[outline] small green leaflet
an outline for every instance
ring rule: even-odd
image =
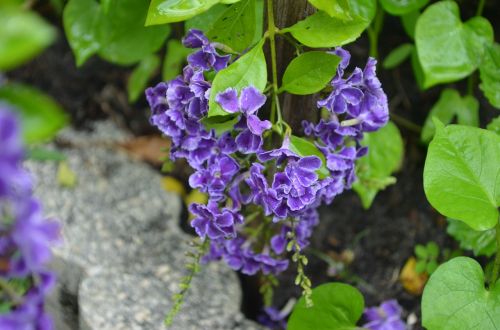
[[[129,78],[127,86],[128,92],[128,97],[130,102],[135,102],[143,92],[149,80],[158,68],[160,64],[159,57],[153,54],[150,54],[142,60],[139,64],[134,70]]]
[[[406,43],[399,46],[390,52],[384,60],[382,66],[386,69],[390,69],[394,68],[398,66],[408,58],[411,54],[414,48],[413,44]]]
[[[170,39],[167,44],[167,48],[163,64],[162,75],[163,80],[166,81],[170,80],[174,78],[181,73],[182,69],[182,65],[186,62],[186,58],[193,50],[184,47],[180,41],[175,39]]]
[[[489,289],[485,289],[485,280],[483,271],[478,262],[473,259],[465,257],[457,257],[441,265],[431,276],[425,288],[422,299],[422,324],[426,329],[435,330],[446,330],[450,329],[459,330],[479,329],[484,330],[495,330],[500,329],[500,287],[499,282],[492,284]]]
[[[368,154],[356,161],[356,164],[358,180],[354,183],[353,188],[361,198],[362,204],[365,209],[370,207],[378,191],[385,189],[389,185],[394,184],[397,180],[390,175],[400,168],[403,160],[404,150],[404,144],[399,130],[394,123],[390,122],[388,124],[376,132],[365,134],[361,144],[369,148]]]
[[[36,146],[27,149],[27,153],[26,158],[29,159],[37,161],[62,161],[67,159],[66,155],[63,153],[59,151],[45,148]]]
[[[487,48],[483,61],[479,68],[481,81],[480,88],[490,103],[491,104],[498,109],[500,109],[500,44],[496,43]]]
[[[302,157],[311,156],[316,156],[321,159],[322,165],[317,171],[317,172],[321,180],[322,179],[327,177],[331,174],[326,166],[326,159],[324,155],[313,143],[306,139],[291,135],[290,138],[290,150],[295,153]]]
[[[267,84],[267,70],[266,63],[262,47],[265,39],[263,39],[248,52],[224,69],[217,73],[213,81],[210,93],[208,117],[219,116],[226,116],[230,114],[226,112],[216,103],[215,99],[216,95],[230,87],[236,89],[239,93],[243,87],[253,86],[262,92]]]
[[[3,8],[3,6],[0,11],[0,34],[1,38],[0,49],[0,71],[4,71],[12,69],[30,60],[53,42],[56,35],[55,29],[33,12],[23,10],[12,7]]]
[[[436,118],[444,124],[450,124],[456,116],[459,124],[478,127],[479,125],[479,103],[473,96],[469,95],[461,97],[457,90],[451,89],[446,89],[442,91],[439,99],[429,113],[423,127],[421,134],[421,138],[422,142],[427,143],[432,139],[435,129],[433,118]]]
[[[355,2],[350,2],[352,20],[344,20],[329,16],[326,12],[319,11],[312,15],[288,28],[282,29],[282,32],[288,32],[292,34],[294,38],[309,47],[315,48],[340,46],[351,42],[357,39],[361,34],[369,25],[375,14],[376,4],[375,0],[363,0]]]
[[[54,137],[58,131],[68,123],[68,117],[58,104],[52,98],[33,88],[25,85],[17,84],[7,84],[0,87],[0,100],[12,105],[13,109],[18,111],[20,115],[24,140],[28,143],[32,143],[43,142]]]
[[[463,221],[475,230],[487,230],[493,228],[498,223],[500,200],[500,136],[490,131],[473,127],[457,125],[450,125],[446,127],[436,119],[436,134],[429,146],[424,169],[424,188],[427,198],[433,207],[447,217]]]
[[[306,307],[304,296],[299,300],[295,306],[289,319],[287,329],[290,330],[306,330],[333,329],[351,330],[360,329],[355,325],[361,317],[364,307],[364,299],[361,293],[355,288],[349,285],[341,283],[329,283],[318,286],[312,290],[312,299],[314,304],[311,308]]]
[[[403,1],[399,0],[379,0],[381,5],[382,5],[383,9],[392,15],[398,16],[407,14],[415,11],[425,6],[430,0],[407,0]]]
[[[255,32],[257,26],[255,6],[256,6],[255,0],[241,0],[226,9],[213,25],[206,35],[211,41],[220,43],[228,46],[234,50],[239,52],[245,50],[252,42],[254,40]]]
[[[152,0],[149,7],[146,20],[146,26],[153,25],[170,23],[184,21],[188,19],[204,12],[211,8],[214,5],[220,2],[219,0]]]
[[[447,233],[460,243],[460,247],[463,249],[472,250],[475,256],[485,256],[490,257],[494,255],[496,251],[496,229],[491,229],[483,231],[476,231],[463,222],[456,220],[448,219]]]
[[[310,51],[302,54],[292,60],[286,69],[282,81],[282,86],[279,91],[285,91],[293,94],[302,95],[312,94],[318,92],[324,88],[336,73],[337,67],[340,61],[339,57],[335,55],[320,51]]]
[[[493,29],[488,20],[479,16],[474,17],[462,24],[458,4],[452,1],[439,1],[426,9],[419,17],[416,27],[415,38],[419,58],[424,74],[424,87],[428,88],[437,84],[456,81],[467,76],[477,69],[485,52],[485,47],[493,42]]]

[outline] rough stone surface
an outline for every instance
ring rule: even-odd
[[[58,286],[48,304],[55,317],[57,329],[163,329],[163,319],[171,303],[169,298],[178,288],[179,281],[184,272],[186,244],[191,238],[179,229],[179,218],[181,202],[177,196],[167,193],[160,187],[160,175],[145,164],[132,160],[114,145],[130,137],[105,121],[97,125],[92,133],[67,130],[59,135],[57,145],[48,145],[66,154],[69,167],[77,174],[77,185],[73,188],[60,187],[57,178],[58,163],[54,162],[28,162],[27,165],[37,179],[36,193],[44,202],[46,214],[60,219],[62,223],[63,244],[55,248],[53,267],[59,275]],[[186,299],[185,305],[174,324],[173,329],[258,329],[254,323],[244,319],[240,312],[241,293],[237,277],[224,264],[212,264],[198,274]]]

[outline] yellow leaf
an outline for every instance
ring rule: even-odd
[[[415,269],[416,265],[416,260],[414,257],[410,257],[405,264],[402,270],[399,278],[403,286],[406,291],[413,295],[421,295],[423,291],[424,286],[428,279],[428,275],[425,273],[418,274]]]
[[[59,164],[57,174],[57,179],[59,184],[64,187],[70,188],[74,188],[76,185],[77,181],[77,177],[75,172],[71,169],[66,161],[61,161]]]
[[[161,179],[162,188],[167,191],[175,193],[179,195],[184,198],[186,195],[186,191],[184,186],[180,181],[175,178],[171,176],[166,176]]]

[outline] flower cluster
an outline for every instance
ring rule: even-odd
[[[59,227],[58,223],[44,219],[42,214],[41,205],[32,195],[32,180],[30,174],[22,168],[22,162],[24,155],[18,122],[16,117],[6,107],[0,104],[0,236],[0,305],[3,309],[0,313],[0,329],[53,329],[52,322],[49,316],[44,312],[44,298],[55,283],[55,276],[45,268],[51,256],[50,245],[59,238]]]
[[[184,157],[195,171],[189,178],[189,186],[208,194],[208,204],[193,204],[188,208],[195,217],[191,224],[202,239],[210,239],[210,249],[204,260],[223,259],[232,268],[246,274],[254,274],[260,271],[265,274],[276,274],[288,268],[288,261],[285,257],[286,247],[296,250],[306,248],[314,227],[319,223],[317,207],[323,203],[330,203],[336,195],[350,188],[355,179],[355,160],[368,152],[359,144],[364,132],[370,132],[384,125],[388,121],[387,100],[375,75],[375,61],[371,58],[363,71],[357,68],[347,79],[342,78],[349,62],[349,53],[339,47],[333,52],[343,58],[331,84],[333,89],[326,99],[318,102],[318,106],[329,110],[329,116],[315,124],[308,122],[303,123],[305,134],[311,137],[314,144],[285,132],[279,147],[269,148],[275,140],[265,138],[271,136],[272,122],[259,118],[259,112],[267,100],[266,96],[252,85],[239,89],[229,88],[215,95],[214,99],[235,123],[231,130],[220,134],[204,125],[207,114],[211,85],[207,71],[220,71],[230,64],[230,56],[219,54],[215,46],[199,30],[191,30],[183,40],[184,46],[197,49],[190,56],[182,75],[173,80],[147,89],[146,95],[152,109],[151,123],[172,139],[170,156],[172,160]],[[296,139],[310,144],[317,153],[299,153]]]
[[[365,308],[363,315],[367,323],[363,325],[363,328],[374,330],[406,330],[407,328],[405,322],[403,322],[401,318],[402,314],[402,309],[396,300],[389,300],[384,302],[378,307]]]

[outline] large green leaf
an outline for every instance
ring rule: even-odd
[[[305,300],[303,296],[295,306],[288,322],[287,330],[343,330],[358,329],[355,324],[361,317],[364,307],[364,299],[360,292],[355,288],[349,285],[341,283],[329,283],[318,286],[312,290],[312,300],[314,304],[312,307],[306,307]]]
[[[335,17],[344,20],[348,20],[352,19],[350,12],[350,6],[348,0],[308,0],[314,7],[325,12],[332,17]]]
[[[7,84],[0,87],[0,101],[5,102],[13,106],[13,109],[19,111],[22,121],[23,137],[27,143],[43,142],[51,138],[63,127],[67,124],[68,120],[67,116],[57,103],[50,97],[31,87],[18,84]]]
[[[221,16],[217,20],[207,34],[208,38],[212,41],[221,43],[226,45],[237,51],[243,51],[251,44],[254,39],[256,27],[257,29],[256,13],[255,9],[256,5],[255,0],[242,0],[227,8]]]
[[[12,69],[30,60],[51,44],[55,37],[55,29],[53,28],[35,13],[15,8],[6,7],[2,7],[0,11],[0,71],[4,71]]]
[[[415,38],[415,30],[416,24],[421,13],[417,10],[401,16],[401,22],[405,31],[410,38],[413,39]]]
[[[466,257],[457,257],[443,264],[433,273],[424,290],[422,301],[422,325],[429,330],[468,330],[472,329],[491,330],[500,329],[500,287],[499,282],[491,285],[489,289],[485,288],[483,268],[474,260]]]
[[[436,121],[436,135],[430,144],[424,169],[424,188],[428,201],[442,214],[451,218],[463,221],[476,230],[486,230],[494,227],[498,221],[500,201],[500,136],[490,131],[461,125],[450,125],[445,128],[440,122]]]
[[[396,16],[404,15],[417,10],[425,6],[430,0],[379,0],[384,10],[393,15],[398,15]]]
[[[362,1],[350,2],[350,16],[353,18],[349,20],[344,20],[334,17],[329,16],[326,12],[319,11],[303,20],[298,22],[292,26],[282,30],[282,32],[289,32],[296,39],[306,46],[315,48],[340,46],[351,42],[357,39],[361,34],[369,25],[375,14],[376,4],[375,0],[360,0]]]
[[[500,44],[496,43],[488,47],[483,61],[479,68],[481,81],[480,88],[490,103],[496,108],[500,109]]]
[[[457,90],[451,89],[446,89],[442,91],[439,99],[428,114],[421,133],[421,140],[426,143],[430,141],[434,135],[435,129],[433,118],[439,119],[444,124],[450,124],[454,118],[458,116],[458,123],[464,125],[479,127],[479,103],[473,96],[469,95],[461,97]]]
[[[318,92],[324,88],[333,77],[335,75],[340,59],[338,56],[326,52],[318,51],[310,51],[302,54],[292,60],[286,69],[282,81],[282,86],[279,91],[286,91],[293,94],[302,95],[312,94]]]
[[[184,26],[186,34],[190,29],[197,29],[206,32],[210,30],[214,24],[225,11],[229,7],[222,4],[216,4],[206,11],[189,19],[185,21]]]
[[[243,88],[249,86],[253,86],[262,92],[267,84],[267,70],[266,63],[262,47],[263,47],[264,39],[263,39],[247,53],[231,64],[226,68],[217,73],[213,81],[210,93],[208,117],[230,115],[222,109],[215,101],[216,95],[230,87],[238,90],[238,92]]]
[[[188,19],[204,12],[214,5],[220,2],[219,0],[152,0],[150,4],[146,20],[146,25],[153,25],[184,21]]]
[[[324,155],[313,143],[306,139],[291,135],[290,138],[290,150],[298,155],[303,157],[312,156],[316,156],[321,159],[322,165],[318,170],[318,174],[321,179],[328,177],[331,174],[326,166],[326,159]]]
[[[94,0],[70,0],[64,9],[63,20],[65,31],[71,47],[77,59],[77,65],[81,65],[91,56],[97,53],[103,58],[114,63],[126,65],[140,61],[146,56],[158,50],[163,44],[170,31],[170,26],[144,27],[144,22],[148,6],[147,0],[109,0],[108,10],[105,14],[100,4]]]
[[[143,59],[134,70],[131,75],[128,81],[127,87],[128,91],[129,101],[135,102],[144,91],[148,81],[154,73],[158,68],[160,63],[158,56],[151,54]]]
[[[496,134],[500,135],[500,116],[499,116],[495,118],[487,125],[487,129],[491,131],[496,133]]]
[[[496,251],[496,229],[491,229],[483,231],[476,231],[463,222],[458,220],[448,219],[447,233],[459,242],[462,249],[472,250],[476,256],[485,255],[483,256],[491,257]]]
[[[420,15],[416,27],[415,37],[419,58],[425,77],[424,86],[427,88],[437,84],[455,81],[464,78],[473,72],[479,65],[487,45],[493,43],[493,30],[491,25],[485,18],[477,16],[462,24],[458,5],[452,1],[441,1],[430,6]]]
[[[403,155],[404,144],[399,130],[395,124],[390,121],[387,125],[376,132],[366,134],[361,142],[363,146],[367,146],[369,151],[367,155],[357,160],[356,165],[358,179],[353,186],[353,188],[361,198],[363,206],[366,209],[370,207],[377,193],[389,185],[395,183],[396,179],[390,175],[399,169],[403,160]]]

